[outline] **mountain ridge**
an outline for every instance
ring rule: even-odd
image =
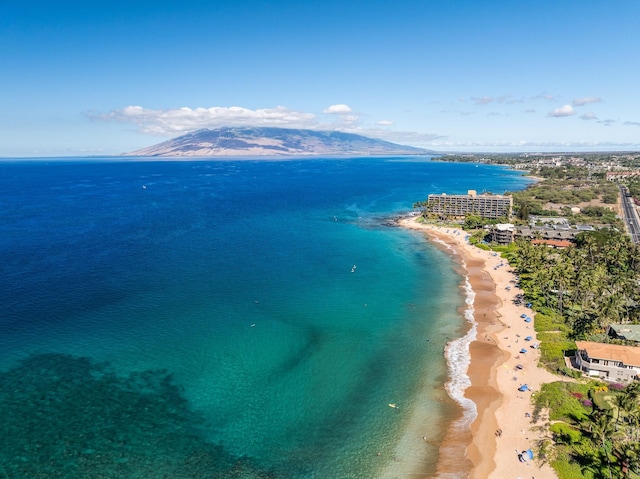
[[[214,129],[200,129],[151,146],[123,154],[125,156],[191,157],[286,156],[318,156],[322,155],[343,156],[369,156],[434,154],[434,151],[389,142],[356,134],[332,131],[267,127],[223,127]]]

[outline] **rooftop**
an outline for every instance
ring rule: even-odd
[[[572,242],[567,240],[547,239],[535,239],[530,241],[533,244],[543,244],[554,247],[559,248],[566,248],[572,246],[573,244]]]
[[[623,337],[628,340],[635,341],[640,341],[640,325],[618,324],[611,324],[609,327],[614,330],[618,337]]]
[[[590,358],[616,361],[620,361],[627,366],[631,366],[640,367],[640,347],[615,345],[602,343],[583,341],[576,341],[576,345],[579,350],[585,350]]]

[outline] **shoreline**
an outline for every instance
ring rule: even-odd
[[[436,477],[467,477],[471,479],[499,479],[513,477],[544,479],[554,479],[558,476],[548,464],[541,465],[535,461],[519,462],[518,453],[536,446],[545,433],[532,429],[537,425],[531,422],[531,391],[518,391],[520,385],[527,384],[531,390],[539,390],[541,384],[557,380],[557,376],[537,367],[540,351],[532,347],[537,341],[532,322],[525,322],[521,315],[534,316],[531,310],[513,303],[514,296],[522,292],[515,285],[514,275],[499,254],[472,246],[465,239],[467,233],[458,228],[419,223],[413,216],[398,220],[399,226],[425,233],[428,239],[456,260],[471,292],[467,297],[471,303],[464,314],[471,323],[469,330],[473,334],[468,345],[469,365],[466,374],[469,384],[464,391],[464,398],[454,398],[460,405],[464,416],[452,423],[440,447]],[[476,413],[470,425],[465,419],[469,405],[464,406],[465,399],[473,402]],[[524,341],[527,336],[533,337],[530,341]],[[545,422],[542,417],[537,424]],[[527,353],[519,353],[524,348]]]

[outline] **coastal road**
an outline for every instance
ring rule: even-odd
[[[632,240],[636,244],[640,242],[640,218],[639,218],[632,198],[627,187],[622,185],[618,185],[620,190],[623,213],[623,217]]]

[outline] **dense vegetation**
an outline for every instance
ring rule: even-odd
[[[564,356],[575,350],[575,339],[608,341],[604,331],[610,323],[640,323],[640,292],[637,287],[640,279],[640,248],[632,243],[626,235],[615,230],[602,230],[579,234],[576,247],[560,250],[535,246],[525,241],[519,241],[503,254],[515,266],[526,300],[536,309],[535,326],[541,346],[541,363],[550,369],[570,377],[581,377],[565,366]],[[587,383],[573,382],[547,383],[535,397],[536,407],[550,409],[550,430],[555,448],[550,448],[549,443],[541,445],[541,456],[549,460],[562,479],[631,477],[632,471],[640,472],[640,402],[638,396],[640,384],[636,382],[624,389],[620,386],[606,395],[602,393],[602,385],[592,381]]]
[[[602,334],[609,324],[623,322],[640,323],[640,291],[637,286],[640,279],[640,248],[632,243],[627,235],[611,228],[596,231],[579,233],[576,247],[559,250],[538,247],[526,241],[519,241],[517,252],[512,258],[520,277],[520,285],[524,289],[526,300],[532,302],[536,310],[557,318],[570,329],[572,339],[589,339],[595,334]]]
[[[548,422],[541,427],[551,434],[538,445],[538,457],[552,465],[560,479],[589,479],[640,478],[640,381],[635,381],[626,387],[620,384],[606,385],[599,381],[583,378],[579,372],[566,366],[565,359],[576,351],[575,340],[626,343],[610,339],[605,333],[607,326],[616,323],[640,324],[640,246],[634,244],[624,232],[624,225],[611,206],[617,202],[619,191],[614,183],[605,181],[605,162],[614,162],[610,155],[587,154],[582,165],[538,166],[536,161],[546,158],[502,155],[478,156],[471,155],[447,156],[440,160],[493,163],[525,167],[534,175],[545,179],[522,191],[512,193],[516,218],[511,222],[522,223],[530,222],[530,215],[566,217],[572,224],[586,223],[608,227],[578,234],[574,248],[550,249],[521,239],[507,246],[486,245],[483,241],[486,233],[479,226],[487,221],[470,215],[462,225],[470,232],[470,241],[482,248],[500,251],[515,269],[526,300],[536,312],[534,323],[541,350],[541,365],[564,376],[564,380],[546,384],[534,396],[534,423],[548,413]],[[619,167],[640,168],[640,154],[617,159]],[[632,195],[640,199],[640,178],[626,181]],[[579,206],[580,212],[572,211],[571,206]]]
[[[581,478],[592,479],[604,479],[638,477],[638,459],[640,455],[640,382],[635,382],[625,387],[620,384],[613,384],[608,387],[593,383],[554,382],[544,385],[535,398],[534,416],[538,416],[544,409],[550,411],[550,431],[553,436],[554,448],[549,441],[541,445],[540,451],[544,458],[551,463],[561,479]]]
[[[614,211],[609,207],[603,205],[616,205],[618,196],[618,188],[614,183],[603,181],[572,179],[564,178],[560,179],[552,179],[532,185],[523,191],[510,192],[514,199],[514,208],[517,218],[524,221],[528,220],[530,215],[549,216],[562,216],[567,218],[571,224],[589,223],[598,225],[603,224],[622,226]],[[586,203],[593,203],[587,206],[580,206],[580,213],[572,212],[571,207],[585,204]]]
[[[626,183],[632,196],[635,198],[640,198],[640,179],[638,178],[630,178]]]

